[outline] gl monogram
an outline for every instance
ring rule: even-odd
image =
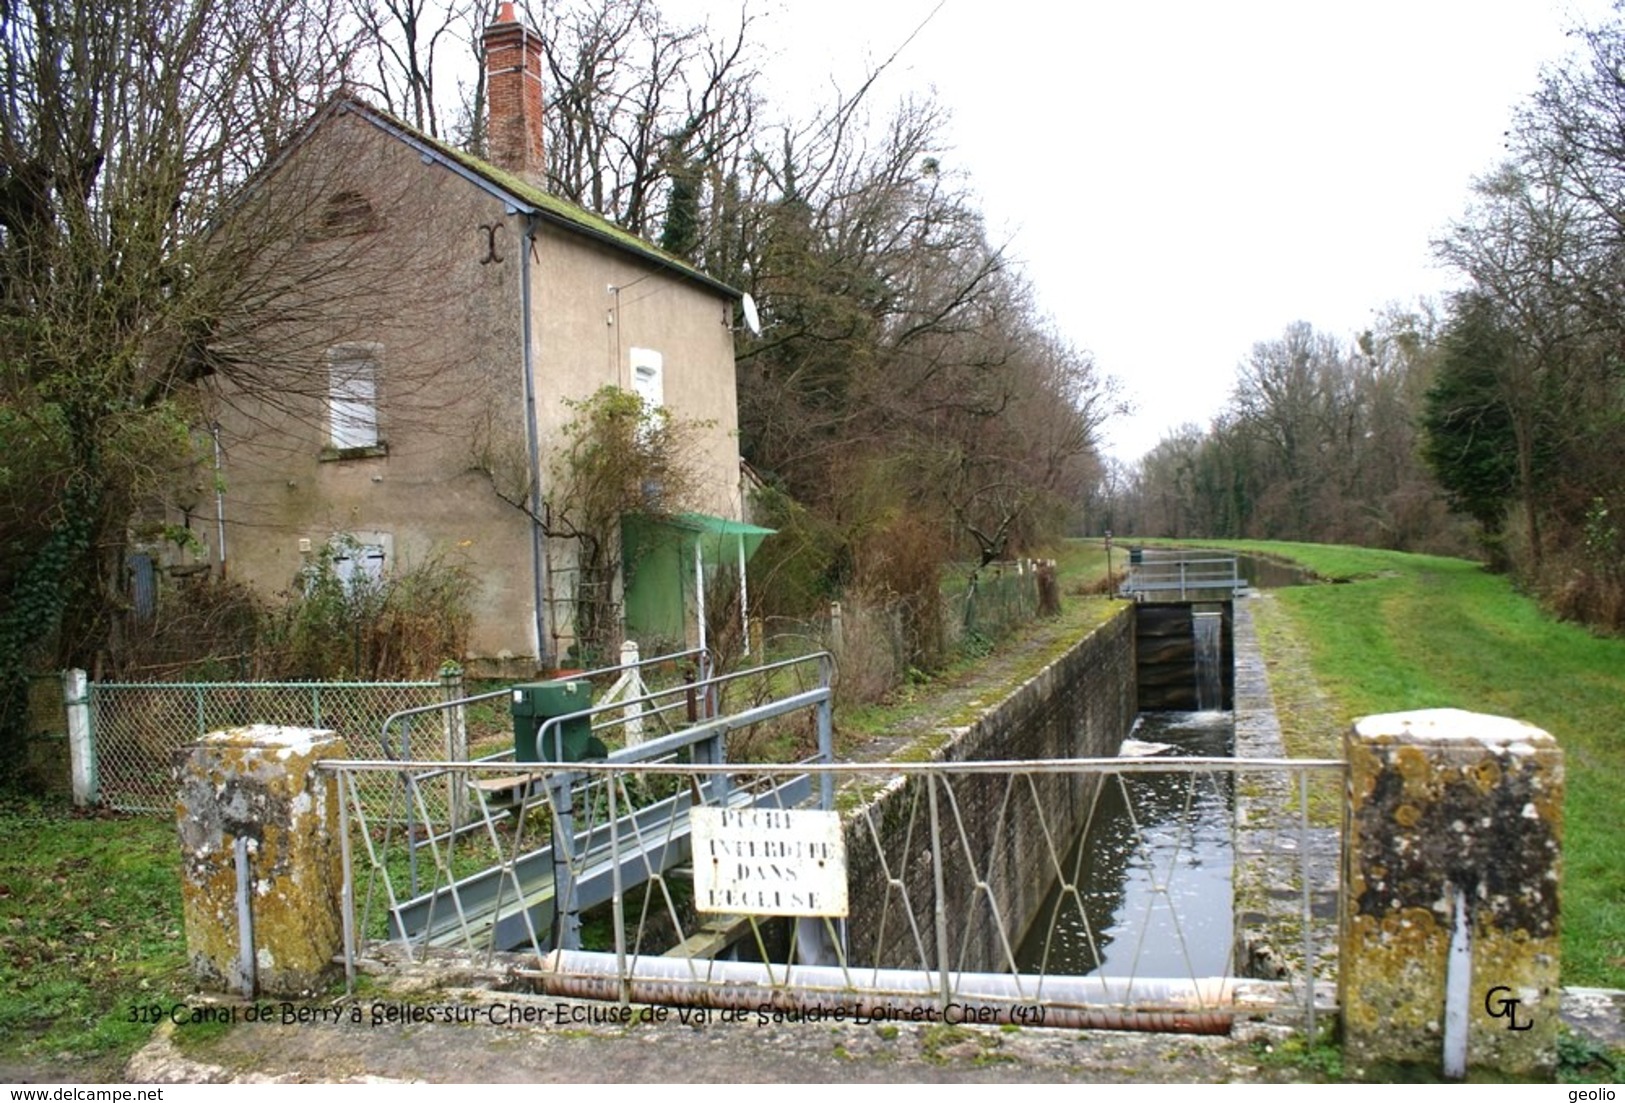
[[[1524,1031],[1532,1028],[1533,1022],[1518,1023],[1518,1008],[1521,1000],[1514,998],[1507,998],[1513,990],[1502,984],[1489,989],[1485,998],[1485,1012],[1492,1018],[1504,1018],[1508,1020],[1507,1029],[1511,1031]]]

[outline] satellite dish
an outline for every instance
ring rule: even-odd
[[[755,335],[759,337],[762,332],[760,320],[755,300],[749,293],[744,293],[742,299],[742,307],[743,317],[747,328]]]

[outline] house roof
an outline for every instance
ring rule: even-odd
[[[632,254],[674,274],[734,300],[742,299],[743,293],[605,219],[556,196],[477,157],[455,149],[376,108],[351,93],[340,92],[312,121],[313,128],[330,112],[352,114],[418,150],[423,155],[503,200],[512,212],[527,214]]]

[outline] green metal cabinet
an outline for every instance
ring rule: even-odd
[[[593,707],[592,685],[587,680],[553,680],[516,685],[511,690],[511,704],[515,741],[515,760],[519,762],[574,761],[606,757],[608,748],[592,734],[590,717],[579,716],[549,728],[544,746],[538,746],[538,736],[544,723],[550,719],[582,712]]]

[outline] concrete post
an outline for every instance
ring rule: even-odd
[[[618,691],[635,698],[644,696],[648,692],[641,677],[640,667],[641,659],[639,646],[635,641],[627,640],[622,643],[620,651],[620,668],[622,672],[609,696],[616,697]],[[625,747],[634,747],[642,744],[644,702],[636,700],[622,708]]]
[[[1355,1072],[1381,1073],[1380,1064],[1427,1064],[1459,1079],[1470,1069],[1503,1077],[1549,1077],[1556,1065],[1559,985],[1558,900],[1563,793],[1563,757],[1552,736],[1519,721],[1450,709],[1370,716],[1357,721],[1344,740],[1349,777],[1339,984],[1346,1060]]]
[[[329,731],[257,725],[207,734],[199,742],[175,752],[179,786],[177,813],[183,863],[182,902],[188,953],[195,976],[204,987],[279,996],[306,995],[320,990],[343,943],[341,912],[342,867],[337,786],[332,777],[314,768],[321,759],[345,757],[344,741]]]
[[[87,673],[79,668],[63,671],[63,689],[69,747],[72,789],[74,804],[82,807],[96,804],[100,802],[98,764],[91,720]]]
[[[441,702],[445,707],[441,710],[444,755],[447,761],[464,762],[469,760],[468,736],[465,706],[461,703],[466,694],[463,668],[456,663],[447,662],[440,669]],[[447,776],[447,803],[450,826],[459,827],[471,821],[468,793],[465,786],[466,775],[453,773]]]

